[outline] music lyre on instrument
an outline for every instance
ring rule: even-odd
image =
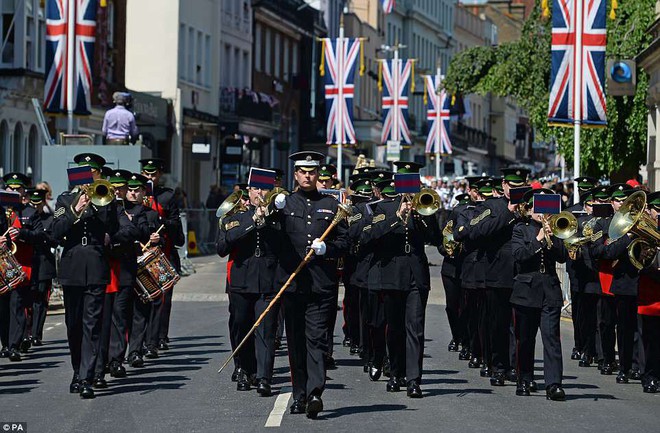
[[[311,260],[314,254],[314,250],[310,249],[301,262],[297,267],[274,297],[249,331],[222,365],[218,371],[219,374],[234,357],[250,337],[256,330],[263,320],[291,283],[296,276]],[[346,205],[340,204],[338,208],[337,213],[331,223],[318,240],[323,241],[329,235],[337,224],[344,219],[352,214],[352,209]]]

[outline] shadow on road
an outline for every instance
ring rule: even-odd
[[[392,404],[375,404],[377,405],[361,406],[353,406],[334,409],[322,412],[323,413],[319,415],[318,420],[332,419],[350,415],[379,412],[385,412],[407,410],[413,410],[404,405]]]

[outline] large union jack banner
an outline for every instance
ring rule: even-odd
[[[96,19],[98,0],[48,0],[46,7],[46,71],[47,71],[44,96],[44,106],[46,111],[56,113],[66,113],[70,108],[75,114],[84,115],[90,114],[90,97],[92,86],[92,71],[96,26]],[[69,52],[68,40],[70,33],[74,33],[74,53]],[[68,99],[68,85],[73,85],[73,100]],[[73,66],[71,70],[67,67],[69,55],[73,55]],[[73,7],[74,24],[69,22],[69,14]],[[71,30],[70,25],[75,26]],[[69,79],[69,73],[73,78]]]
[[[382,0],[382,6],[384,15],[385,14],[390,14],[393,10],[395,6],[395,0]]]
[[[386,143],[388,140],[395,141],[404,141],[409,144],[411,143],[410,134],[407,123],[408,119],[408,94],[407,83],[411,76],[413,65],[413,60],[396,59],[382,61],[382,77],[384,84],[382,100],[383,116],[382,143]]]
[[[434,76],[424,76],[425,81],[426,91],[428,95],[427,118],[430,125],[426,142],[426,147],[425,152],[428,154],[433,153],[452,154],[452,148],[449,136],[450,110],[451,100],[444,89],[438,91],[441,84],[442,77],[439,75]]]
[[[326,65],[325,82],[326,114],[326,128],[327,144],[335,144],[356,143],[356,137],[353,125],[353,100],[355,88],[354,81],[356,60],[360,51],[360,39],[338,38],[334,40],[328,39],[323,39],[324,49],[324,56]]]
[[[548,115],[550,124],[573,124],[576,120],[584,124],[603,125],[607,124],[604,86],[606,35],[606,0],[553,0],[552,27],[552,53],[549,110]],[[581,45],[578,46],[577,35],[581,35]],[[581,63],[581,68],[577,69]]]

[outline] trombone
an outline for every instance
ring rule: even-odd
[[[115,198],[115,188],[108,180],[99,179],[90,184],[81,186],[80,190],[70,206],[70,210],[77,219],[80,219],[90,203],[98,207],[103,207],[109,205]],[[87,195],[90,199],[82,210],[78,212],[74,209],[83,195]]]

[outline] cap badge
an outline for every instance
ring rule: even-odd
[[[312,159],[313,158],[309,155],[306,156],[306,161],[311,161]]]
[[[89,162],[90,160],[91,162],[91,158],[90,156],[86,156],[85,159],[85,161]]]
[[[518,169],[516,172],[516,175],[520,175],[521,173]]]

